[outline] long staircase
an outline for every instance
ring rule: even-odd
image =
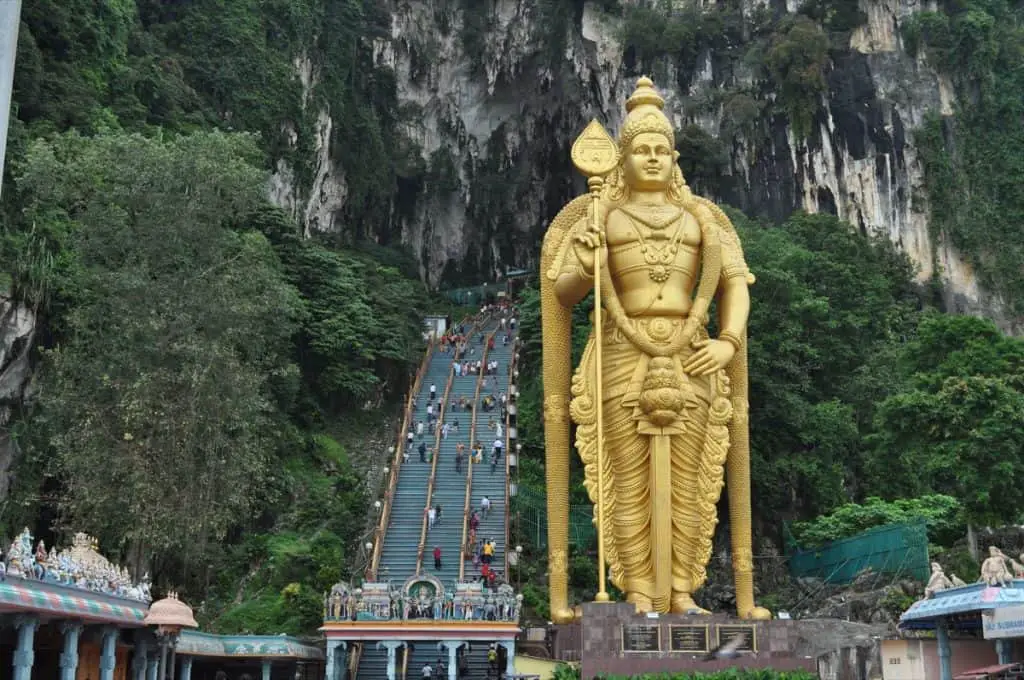
[[[429,360],[409,423],[414,433],[417,421],[426,423],[431,384],[436,386],[435,415],[440,407],[443,420],[451,425],[447,438],[425,426],[423,437],[415,437],[411,446],[407,443],[408,458],[400,464],[398,482],[391,503],[390,516],[382,544],[377,579],[397,586],[416,573],[431,573],[450,589],[461,576],[468,580],[476,576],[471,562],[464,562],[463,547],[466,497],[469,490],[471,507],[477,507],[484,493],[491,501],[491,514],[482,522],[477,536],[496,540],[493,568],[504,571],[506,532],[506,451],[492,473],[490,459],[495,433],[488,423],[502,419],[500,405],[485,413],[480,402],[487,395],[508,394],[513,342],[504,345],[497,318],[471,330],[465,361],[499,361],[498,371],[487,377],[475,374],[454,376],[452,352],[434,351]],[[437,642],[419,642],[409,648],[408,659],[402,649],[398,651],[397,666],[399,677],[418,680],[423,664],[435,665],[439,657],[447,664],[447,652],[438,650]],[[368,642],[362,648],[356,677],[360,680],[378,680],[386,677],[387,652]],[[469,680],[487,678],[487,646],[477,643],[468,655]],[[484,446],[484,462],[475,466],[469,462],[475,438]],[[432,529],[427,526],[426,511],[428,505],[442,507],[442,513]],[[456,449],[461,442],[466,448],[460,471],[456,471]],[[441,547],[442,569],[434,569],[433,547]],[[419,448],[422,441],[428,446],[427,462],[420,461]],[[493,336],[495,346],[489,350],[487,340]],[[464,397],[466,408],[460,405]]]

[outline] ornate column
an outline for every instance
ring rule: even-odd
[[[463,641],[446,641],[439,642],[438,647],[440,652],[443,645],[448,651],[448,680],[458,680],[458,649],[467,643]]]
[[[135,636],[135,645],[132,663],[131,676],[132,680],[146,680],[148,652],[148,641],[146,637],[146,631],[142,630],[137,630]],[[73,680],[74,676],[68,679]]]
[[[262,662],[262,680],[271,680],[271,673],[272,661],[268,659],[264,659]]]
[[[62,653],[60,657],[60,680],[75,680],[78,666],[78,647],[80,635],[83,628],[83,623],[75,621],[66,621],[59,625],[64,637]]]
[[[507,653],[505,675],[507,676],[515,674],[514,660],[515,656],[515,639],[510,639],[512,640],[499,641],[499,644],[504,647]]]
[[[338,650],[347,651],[347,642],[340,640],[335,640],[327,639],[326,657],[325,680],[341,680],[344,671],[346,667],[346,661],[339,658]]]
[[[39,621],[35,616],[16,616],[14,621],[17,631],[17,645],[13,658],[13,680],[31,680],[31,674],[34,661],[34,638],[35,632],[39,625]]]
[[[113,627],[104,627],[102,630],[102,636],[100,666],[100,680],[113,680],[116,663],[116,645],[118,633],[118,629]]]
[[[936,623],[936,633],[940,673],[940,680],[952,680],[951,659],[951,650],[948,632],[945,619],[939,618]]]
[[[193,657],[189,656],[182,656],[180,669],[179,680],[191,680],[191,674],[193,662]]]
[[[388,654],[387,669],[387,680],[397,680],[396,661],[396,652],[397,648],[407,645],[404,641],[399,641],[390,640],[386,641],[381,641],[376,644],[378,649],[385,648]]]

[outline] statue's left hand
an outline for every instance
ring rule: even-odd
[[[694,347],[698,349],[687,361],[683,367],[685,372],[691,375],[701,376],[710,374],[725,368],[732,359],[736,352],[735,348],[731,343],[724,341],[709,339],[694,343]]]

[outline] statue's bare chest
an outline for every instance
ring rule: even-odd
[[[618,209],[610,213],[607,221],[606,234],[608,245],[615,251],[625,254],[634,250],[651,252],[670,246],[688,246],[681,249],[691,252],[701,244],[701,231],[696,219],[689,213],[674,206],[666,206],[655,209]]]

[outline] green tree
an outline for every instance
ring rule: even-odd
[[[877,497],[869,497],[862,503],[845,503],[828,514],[805,522],[794,523],[791,528],[794,538],[804,547],[820,546],[828,542],[850,537],[869,529],[889,524],[910,522],[922,520],[928,525],[929,535],[932,540],[945,544],[962,536],[961,503],[954,497],[938,494],[887,501]]]
[[[922,319],[916,339],[906,345],[900,365],[909,376],[907,387],[891,395],[879,405],[868,465],[873,487],[890,498],[925,493],[944,493],[962,500],[967,521],[977,524],[1019,521],[1016,497],[1017,492],[1024,479],[1024,341],[1002,336],[991,322],[977,318],[930,315]]]
[[[153,555],[158,562],[176,552],[193,558],[202,554],[247,512],[261,486],[262,473],[280,438],[274,399],[285,394],[296,373],[287,352],[301,303],[296,291],[285,282],[278,260],[265,236],[245,228],[246,215],[261,202],[265,176],[255,165],[261,157],[250,136],[209,133],[158,140],[120,134],[84,138],[72,133],[32,144],[17,184],[26,204],[26,224],[60,222],[71,264],[58,284],[72,305],[66,316],[66,340],[47,352],[41,376],[39,425],[47,430],[66,494],[62,498],[65,522],[116,543],[127,542],[136,561]]]

